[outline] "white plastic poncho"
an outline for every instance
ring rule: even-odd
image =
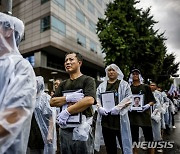
[[[156,102],[153,106],[153,110],[154,108],[152,115],[151,113],[152,124],[152,128],[154,141],[160,141],[162,140],[161,131],[161,127],[162,113],[161,115],[162,107],[161,105],[162,101],[163,101],[161,92],[160,92],[156,90],[152,92],[154,93],[153,94],[155,98]]]
[[[44,154],[55,154],[56,150],[56,129],[55,125],[56,119],[56,108],[50,107],[50,106],[49,102],[51,98],[48,94],[44,92],[44,81],[43,77],[39,76],[37,78],[36,76],[37,84],[37,89],[38,93],[37,93],[35,110],[34,112],[35,118],[37,122],[40,129],[41,133],[44,143]]]
[[[14,17],[7,15],[3,13],[0,13],[0,146],[0,153],[2,154],[6,153],[11,154],[11,153],[16,154],[24,154],[26,151],[32,114],[34,109],[35,104],[36,88],[36,84],[35,75],[33,69],[28,61],[23,58],[20,54],[17,46],[21,39],[24,32],[24,25],[22,21]]]
[[[118,92],[119,104],[122,102],[133,99],[132,98],[132,93],[129,84],[125,81],[123,79],[124,75],[123,74],[117,65],[113,64],[110,65],[106,67],[108,68],[105,69],[106,73],[106,77],[104,82],[100,84],[98,88],[96,93],[97,95],[97,101],[99,104],[100,100],[100,93],[106,92],[107,82],[109,79],[107,75],[107,72],[109,68],[113,68],[118,74],[118,79],[121,80],[119,85]],[[128,114],[129,107],[126,107],[120,111],[120,121],[121,135],[123,148],[121,147],[124,153],[125,154],[132,154],[132,140],[130,126]],[[97,117],[95,133],[95,150],[98,151],[99,151],[101,143],[102,130],[101,121],[101,115],[99,114],[98,113]]]

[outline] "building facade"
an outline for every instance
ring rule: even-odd
[[[58,77],[64,79],[68,77],[68,76],[64,69],[64,57],[66,53],[73,51],[78,52],[82,54],[84,59],[83,65],[81,71],[85,74],[89,75],[97,79],[104,73],[104,56],[101,50],[101,46],[96,33],[96,24],[98,20],[98,17],[103,17],[106,6],[107,0],[13,0],[13,15],[21,19],[25,24],[25,34],[20,46],[20,51],[23,56],[28,59],[34,68],[36,75],[41,75],[45,78],[46,88],[52,89],[52,83],[53,79]]]

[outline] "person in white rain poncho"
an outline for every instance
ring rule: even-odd
[[[0,154],[24,154],[26,151],[30,125],[31,119],[35,104],[36,87],[36,83],[35,76],[33,69],[28,61],[23,58],[20,54],[18,48],[17,48],[22,37],[24,32],[24,25],[22,21],[17,18],[7,15],[3,13],[0,13]]]
[[[42,76],[38,76],[37,78],[36,76],[37,84],[37,89],[36,104],[31,124],[30,136],[29,137],[28,150],[27,154],[35,154],[33,153],[40,154],[42,153],[47,154],[55,154],[56,148],[56,131],[55,127],[56,117],[56,108],[51,108],[49,102],[51,98],[48,94],[44,92],[44,80]]]
[[[123,80],[123,76],[124,76],[118,66],[114,64],[110,64],[112,65],[107,66],[105,70],[106,74],[105,81],[98,86],[97,91],[97,109],[98,113],[97,118],[95,132],[95,151],[99,151],[101,139],[102,134],[103,136],[106,148],[108,154],[113,153],[117,153],[117,148],[116,137],[117,137],[122,150],[122,153],[127,154],[131,154],[132,152],[132,143],[130,125],[128,116],[129,104],[131,103],[132,95],[130,87],[127,82]],[[114,107],[108,109],[103,106],[102,95],[103,93],[107,94],[104,92],[110,92],[114,93],[114,102],[110,102],[115,104]]]
[[[145,84],[143,84],[143,79],[139,70],[137,69],[133,69],[131,72],[129,80],[130,86],[131,84],[131,89],[133,96],[134,97],[138,96],[137,95],[142,98],[142,108],[137,110],[134,110],[132,107],[129,113],[129,117],[131,128],[131,132],[133,144],[133,152],[134,154],[138,154],[138,150],[139,148],[140,147],[136,146],[139,142],[139,128],[142,128],[145,140],[145,142],[149,144],[150,143],[153,141],[153,136],[151,120],[151,116],[150,107],[156,103],[155,99],[149,86]],[[148,147],[148,153],[153,154],[154,154],[154,148],[152,148]]]
[[[163,109],[162,110],[163,100],[162,95],[160,91],[156,90],[157,88],[157,87],[156,83],[152,82],[150,83],[150,87],[156,101],[156,103],[152,106],[151,111],[152,109],[151,119],[152,119],[151,123],[152,121],[152,126],[154,141],[160,141],[162,140],[161,131],[161,113]]]

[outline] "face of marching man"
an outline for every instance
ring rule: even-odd
[[[65,70],[70,74],[76,73],[80,71],[80,68],[82,64],[82,61],[78,59],[77,55],[75,54],[77,53],[69,53],[71,54],[67,54],[65,58],[65,64],[64,62]]]
[[[110,67],[108,70],[108,76],[109,80],[116,80],[118,76],[118,74],[114,69]]]

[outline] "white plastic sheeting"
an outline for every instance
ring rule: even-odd
[[[56,129],[55,125],[56,119],[56,108],[50,107],[50,106],[49,102],[51,98],[48,94],[44,92],[44,81],[43,77],[40,76],[36,78],[37,82],[37,86],[38,92],[36,99],[36,105],[34,113],[35,115],[36,120],[40,129],[41,133],[44,143],[44,154],[55,154],[56,148]]]
[[[19,45],[16,41],[17,38],[19,43],[24,32],[24,26],[22,21],[14,17],[7,15],[3,13],[0,13],[0,146],[0,153],[2,154],[6,153],[7,154],[24,154],[26,151],[29,133],[31,119],[35,104],[36,88],[36,84],[35,75],[33,69],[27,60],[26,60],[21,56],[17,47]]]

